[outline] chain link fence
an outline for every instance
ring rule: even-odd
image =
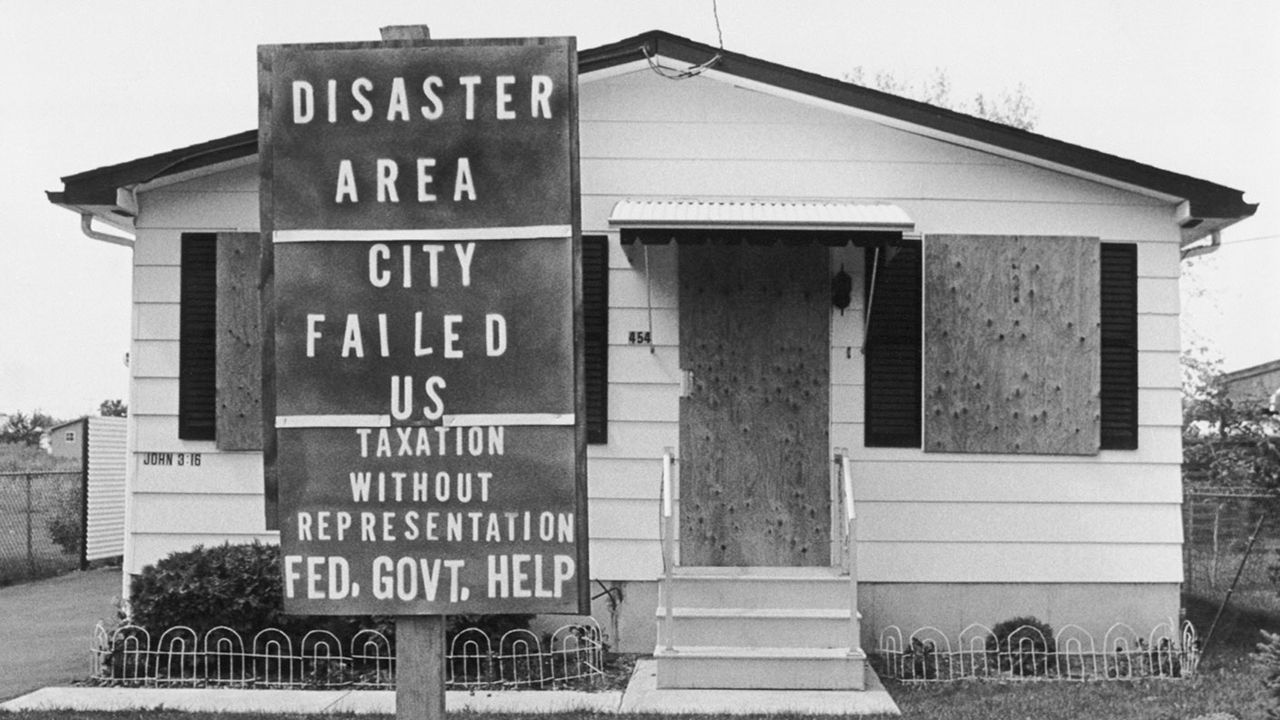
[[[1273,612],[1280,606],[1280,539],[1280,496],[1243,489],[1202,487],[1189,489],[1184,493],[1183,513],[1184,533],[1184,592],[1208,601],[1216,607],[1230,594],[1230,606],[1246,610]]]
[[[26,580],[56,575],[82,566],[84,534],[84,474],[78,471],[64,472],[45,471],[41,472],[0,472],[0,586]]]

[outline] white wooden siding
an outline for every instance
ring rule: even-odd
[[[1178,237],[1171,204],[708,79],[669,82],[644,71],[583,84],[580,98],[583,230],[606,234],[612,205],[623,198],[832,199],[894,202],[905,210],[922,233],[1089,235],[1138,245],[1140,333],[1139,370],[1140,450],[1102,452],[1096,457],[945,455],[862,446],[863,360],[861,356],[863,252],[849,247],[832,251],[832,273],[842,264],[854,279],[853,307],[832,315],[832,445],[851,449],[863,522],[858,549],[864,581],[893,582],[1178,582],[1180,578],[1179,478]],[[211,442],[178,441],[176,407],[179,232],[257,229],[257,167],[252,165],[142,193],[136,250],[132,407],[136,450],[200,452],[220,458],[200,472],[178,473],[136,466],[132,571],[174,549],[232,539],[272,538],[261,530],[259,454],[218,454]],[[679,349],[675,246],[621,247],[614,232],[610,239],[609,443],[589,446],[592,576],[604,580],[652,580],[662,571],[656,531],[660,453],[678,445]],[[159,518],[188,516],[212,506],[240,509],[236,516],[185,524]],[[629,345],[628,332],[651,328],[654,346]],[[976,513],[1008,523],[967,522]]]
[[[1164,426],[1181,428],[1181,391],[1173,388],[1138,388],[1139,416],[1145,420],[1144,424],[1150,427]],[[857,424],[862,422],[864,415],[864,394],[861,382],[847,384],[833,382],[831,389],[831,406],[832,422],[840,424]],[[834,352],[833,362],[847,359],[839,347]],[[849,379],[853,373],[848,371],[839,373],[839,379]],[[675,400],[662,395],[654,397],[654,401]],[[856,371],[862,370],[860,362]],[[861,352],[857,347],[852,352]]]
[[[258,188],[259,176],[257,163],[248,165],[180,183],[159,187],[139,194],[138,228],[151,230],[166,229],[178,232],[199,231],[257,231],[259,223]],[[180,248],[157,247],[147,249],[142,257],[150,264],[179,265]]]
[[[107,417],[90,417],[88,421],[88,445],[86,493],[85,559],[89,561],[121,557],[124,551],[125,531],[125,505],[127,454],[126,448],[127,418]]]
[[[255,231],[258,224],[256,164],[140,193],[134,258],[130,407],[129,421],[132,427],[130,498],[128,505],[130,535],[126,546],[125,569],[133,573],[175,551],[186,550],[198,544],[208,545],[259,539],[273,542],[276,534],[266,532],[263,513],[261,453],[219,453],[213,441],[180,440],[177,436],[180,310],[181,240],[182,232]],[[200,453],[201,465],[153,465],[143,462],[148,453]]]
[[[805,198],[870,197],[900,199],[927,197],[929,193],[940,193],[944,197],[963,196],[966,200],[996,203],[1042,202],[1046,197],[1061,191],[1061,175],[1028,166],[1003,167],[987,164],[964,164],[878,163],[800,162],[789,160],[744,160],[740,158],[713,158],[645,160],[621,158],[600,159],[584,158],[581,165],[584,187],[591,187],[593,194],[694,197],[713,187],[715,194],[746,198],[782,195]],[[1123,205],[1116,191],[1096,184],[1074,181],[1082,185],[1070,205]]]
[[[1023,464],[1013,467],[996,467],[984,459],[959,458],[951,462],[927,464],[901,460],[864,460],[855,465],[855,501],[859,503],[916,503],[923,498],[936,503],[989,503],[1071,505],[1087,504],[1122,505],[1149,503],[1179,503],[1181,498],[1180,482],[1169,482],[1167,467],[1163,464],[1130,463],[1119,466],[1108,464],[1104,470],[1096,471],[1091,468],[1101,463],[1089,463],[1088,473],[1081,470],[1081,463]]]
[[[138,303],[133,304],[134,321],[137,327],[135,331],[137,337],[142,337],[159,340],[178,340],[180,336],[180,305],[176,302],[160,302]]]
[[[958,502],[862,502],[859,506],[860,537],[867,538],[869,544],[920,542],[919,525],[931,527],[928,543],[1061,544],[1123,544],[1146,545],[1181,536],[1181,516],[1177,505],[1157,504],[1010,502],[999,497],[987,502],[975,502],[968,499]],[[1082,523],[1071,519],[1087,515],[1090,521]],[[1034,528],[1034,533],[1027,533],[1027,527]]]
[[[237,544],[257,541],[269,544],[275,544],[279,541],[277,533],[211,533],[213,534],[135,532],[132,537],[132,553],[137,559],[133,566],[127,568],[128,572],[137,573],[148,564],[152,564],[176,551],[188,550],[198,545],[207,547],[221,545],[227,543]]]
[[[993,583],[1176,583],[1182,582],[1182,561],[1179,544],[1071,543],[998,542],[976,543],[936,542],[862,542],[858,546],[858,564],[860,575],[866,582]]]
[[[611,344],[608,351],[609,372],[611,383],[623,381],[638,384],[655,384],[678,388],[680,380],[679,357],[678,348],[673,346],[619,346]]]
[[[130,409],[135,414],[173,416],[178,413],[178,402],[179,382],[176,377],[141,376],[133,380],[133,395]]]
[[[144,528],[137,530],[147,533],[178,535],[235,535],[245,533],[262,533],[264,529],[261,495],[214,493],[194,493],[189,496],[192,501],[199,503],[199,511],[175,512],[175,502],[186,502],[188,497],[169,493],[135,492],[133,499],[134,508],[139,517],[145,516],[148,520]],[[179,468],[168,468],[172,481],[182,483],[183,477]],[[244,523],[246,517],[255,519],[256,523]]]
[[[608,231],[608,216],[618,199],[651,197],[841,199],[894,202],[906,210],[922,233],[1093,235],[1109,242],[1136,242],[1139,256],[1139,451],[1104,451],[1095,457],[940,455],[907,449],[863,448],[863,250],[849,247],[832,251],[831,271],[843,266],[855,280],[851,308],[832,312],[831,357],[832,446],[849,447],[854,457],[860,515],[859,553],[862,580],[886,582],[1174,582],[1180,581],[1180,437],[1177,233],[1170,204],[892,129],[702,79],[673,83],[642,73],[589,83],[582,93],[583,225],[586,232]],[[650,246],[649,263],[654,270],[654,350],[626,345],[628,331],[648,327],[642,248],[622,252],[615,239],[611,259],[609,446],[591,446],[593,497],[606,485],[656,502],[660,450],[678,443],[679,354],[673,246]],[[660,569],[658,543],[650,538],[656,509],[631,516],[614,513],[609,518],[632,524],[630,532],[610,525],[611,544],[630,536],[630,552],[597,554],[592,564],[597,577],[627,579]]]
[[[1181,453],[1181,435],[1179,427],[1146,426],[1139,418],[1139,450],[1103,450],[1096,456],[1010,455],[953,454],[927,453],[910,449],[863,447],[863,423],[837,423],[832,425],[832,446],[848,447],[856,461],[910,462],[920,464],[923,472],[945,473],[945,467],[951,463],[978,459],[991,465],[992,472],[1025,472],[1007,468],[1020,466],[1072,465],[1091,469],[1081,470],[1102,481],[1108,471],[1094,468],[1105,465],[1151,464],[1178,465],[1180,482],[1180,464],[1167,460],[1172,453]],[[1124,471],[1117,467],[1116,472]]]
[[[657,508],[660,495],[661,459],[665,447],[678,447],[679,331],[676,248],[663,246],[621,248],[615,236],[610,243],[609,387],[608,444],[588,446],[588,470],[592,503],[589,521],[593,538],[590,550],[593,577],[611,580],[653,580],[661,571]],[[652,330],[652,345],[629,345],[628,332]]]
[[[198,467],[188,464],[181,467],[173,466],[142,466],[143,458],[136,458],[140,471],[133,485],[133,494],[192,496],[221,495],[257,495],[260,504],[263,486],[261,454],[256,452],[210,452],[201,454],[201,463]],[[259,511],[251,515],[258,530],[263,525],[261,507],[259,503]],[[181,496],[173,500],[181,501]]]

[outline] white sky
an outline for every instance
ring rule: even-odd
[[[59,177],[251,129],[257,124],[256,45],[376,39],[383,24],[429,24],[435,37],[577,35],[580,49],[593,47],[656,28],[714,45],[717,41],[710,0],[627,2],[486,2],[262,0],[0,0],[0,210],[7,228],[0,246],[0,413],[41,408],[63,418],[95,411],[101,399],[126,397],[130,302],[129,250],[84,238],[76,215],[48,204],[42,191],[62,189]],[[1194,336],[1216,349],[1228,370],[1280,358],[1280,236],[1280,163],[1280,3],[1273,0],[1076,0],[1055,3],[1012,0],[966,2],[847,0],[824,2],[721,0],[719,11],[726,49],[838,78],[856,65],[922,80],[944,67],[959,97],[1023,85],[1035,102],[1042,134],[1248,191],[1246,200],[1264,203],[1257,216],[1224,232],[1225,249],[1195,269],[1194,285],[1205,292],[1183,301],[1190,320],[1184,345]]]

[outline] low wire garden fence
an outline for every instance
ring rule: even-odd
[[[104,684],[150,687],[231,687],[236,688],[389,689],[395,688],[395,650],[391,638],[376,630],[360,630],[345,643],[330,631],[317,630],[306,633],[299,641],[279,629],[268,628],[247,639],[229,627],[215,627],[201,636],[189,627],[171,627],[156,637],[140,626],[126,624],[108,631],[101,623],[95,627],[91,647],[91,679]],[[545,688],[604,678],[604,645],[599,627],[592,619],[541,635],[526,629],[510,630],[495,640],[478,628],[466,628],[452,637],[446,659],[446,685],[452,689]]]
[[[1067,625],[1051,635],[1032,625],[1022,625],[998,639],[992,629],[980,624],[970,625],[953,638],[934,627],[924,627],[906,636],[896,625],[881,632],[875,657],[877,671],[886,677],[902,681],[941,682],[980,679],[1027,681],[1108,681],[1147,678],[1188,678],[1194,675],[1200,659],[1199,645],[1193,625],[1184,622],[1179,630],[1172,623],[1162,623],[1143,636],[1124,623],[1116,623],[1105,634],[1100,643],[1079,625]]]

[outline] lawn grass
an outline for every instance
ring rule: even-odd
[[[1273,611],[1229,607],[1222,617],[1195,677],[1186,680],[1158,679],[1077,683],[1063,682],[965,682],[945,684],[885,683],[906,718],[939,718],[945,720],[969,720],[1111,718],[1119,720],[1180,720],[1214,712],[1226,712],[1242,719],[1263,717],[1267,706],[1260,671],[1248,657],[1261,637],[1258,629],[1280,630],[1280,596],[1271,591]],[[1189,620],[1203,633],[1207,631],[1221,600],[1188,595],[1183,598]]]
[[[1113,718],[1119,720],[1143,720],[1184,719],[1214,712],[1228,712],[1239,718],[1257,718],[1263,715],[1264,707],[1259,674],[1241,652],[1219,667],[1206,670],[1189,680],[1149,680],[1126,682],[967,683],[927,686],[891,686],[890,691],[906,718],[936,718],[950,720],[990,720],[1034,718],[1041,720],[1088,718]]]
[[[63,471],[75,472],[80,470],[80,461],[74,458],[54,457],[38,447],[17,443],[6,443],[0,442],[0,473]]]
[[[252,713],[193,713],[171,710],[119,711],[111,712],[53,711],[23,711],[8,713],[0,710],[0,718],[7,720],[261,720],[265,715]],[[392,716],[386,715],[362,714],[316,714],[306,715],[298,714],[266,717],[286,717],[290,720],[370,720]],[[562,718],[569,717],[595,717],[586,713],[552,716],[542,715],[539,720],[548,720],[552,717]],[[503,716],[484,716],[496,719]],[[608,717],[618,720],[618,716],[614,715]]]

